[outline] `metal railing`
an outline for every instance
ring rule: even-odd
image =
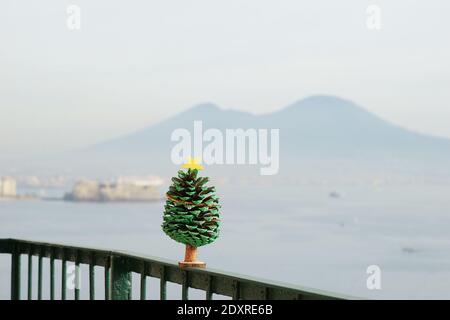
[[[74,262],[78,271],[81,263],[89,266],[89,299],[96,299],[95,286],[95,266],[104,267],[104,296],[106,300],[127,300],[132,298],[132,272],[140,274],[140,300],[147,300],[146,283],[148,277],[159,278],[159,296],[161,300],[167,299],[167,282],[175,283],[182,286],[182,299],[186,301],[189,297],[189,288],[204,290],[207,301],[212,299],[214,294],[222,295],[244,300],[307,299],[347,299],[351,297],[342,295],[270,281],[212,269],[180,268],[176,262],[154,257],[148,257],[120,251],[113,251],[12,239],[0,239],[0,254],[11,254],[11,300],[18,300],[22,299],[21,290],[21,258],[23,254],[28,257],[27,278],[27,298],[32,299],[33,287],[33,256],[38,256],[37,285],[37,298],[42,300],[43,284],[43,258],[50,259],[50,274],[49,281],[50,299],[55,300],[55,260],[61,260],[61,281],[60,296],[63,301],[67,298],[67,262]],[[75,287],[74,300],[80,299],[80,289]],[[77,271],[76,276],[80,277]]]

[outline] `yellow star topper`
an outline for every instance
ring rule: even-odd
[[[198,158],[189,157],[188,160],[188,162],[182,166],[183,168],[190,169],[195,170],[193,169],[199,170],[203,170],[203,165],[202,167],[199,163],[198,164],[199,160]]]

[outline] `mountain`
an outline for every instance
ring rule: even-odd
[[[296,165],[313,165],[338,169],[335,163],[344,163],[347,168],[365,167],[370,169],[377,166],[381,169],[404,170],[408,166],[414,169],[427,167],[431,169],[444,167],[450,158],[450,140],[424,135],[401,128],[380,118],[354,103],[334,96],[318,95],[303,99],[276,112],[258,115],[232,110],[225,110],[212,103],[206,103],[195,106],[179,114],[159,123],[122,137],[91,146],[80,153],[82,160],[77,160],[78,164],[92,167],[94,163],[102,169],[107,168],[111,171],[158,171],[170,168],[173,172],[173,166],[170,161],[170,150],[176,143],[170,140],[173,129],[185,128],[192,132],[194,120],[203,120],[203,131],[209,128],[226,129],[249,128],[280,129],[280,169],[286,173],[295,171]]]

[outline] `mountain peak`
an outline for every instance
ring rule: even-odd
[[[318,95],[313,95],[300,100],[294,103],[287,107],[288,108],[308,107],[313,108],[333,108],[348,107],[352,106],[353,107],[357,107],[355,103],[349,100],[344,99],[337,96],[321,94],[316,94]]]
[[[209,102],[205,102],[192,106],[189,111],[200,112],[205,112],[220,111],[221,109],[219,106],[213,103]]]

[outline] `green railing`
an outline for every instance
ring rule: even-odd
[[[27,298],[32,300],[33,286],[33,256],[38,256],[37,277],[37,298],[42,300],[43,284],[43,258],[50,259],[49,283],[50,299],[55,300],[55,274],[55,260],[61,261],[61,279],[60,296],[63,301],[67,298],[67,262],[75,262],[75,277],[80,277],[79,270],[80,264],[89,265],[89,299],[96,299],[95,286],[95,266],[104,267],[104,296],[106,300],[126,300],[132,298],[132,272],[140,274],[140,300],[147,300],[146,283],[148,277],[159,278],[159,298],[164,301],[167,297],[167,283],[172,282],[182,286],[182,299],[187,300],[189,296],[189,288],[199,289],[205,291],[205,296],[208,301],[216,294],[244,300],[305,299],[349,299],[346,296],[259,279],[211,269],[180,268],[175,262],[159,258],[136,255],[125,252],[94,249],[63,245],[11,239],[0,239],[0,254],[11,254],[11,300],[18,300],[22,299],[21,290],[21,259],[23,254],[28,257],[27,278]],[[80,289],[75,287],[74,300],[80,299]]]

